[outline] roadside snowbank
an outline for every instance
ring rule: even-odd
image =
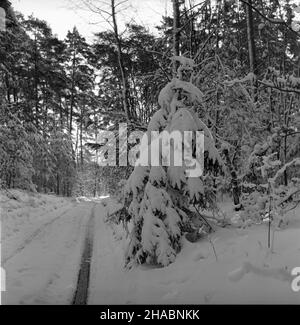
[[[11,190],[8,192],[0,191],[0,205],[1,227],[1,236],[2,264],[21,246],[25,244],[24,241],[28,240],[33,235],[36,230],[44,224],[50,222],[59,215],[65,213],[73,204],[70,199],[63,198],[52,195],[48,195],[36,193],[31,193],[19,190]]]

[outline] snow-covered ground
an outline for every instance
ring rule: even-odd
[[[300,209],[291,212],[287,217],[289,224],[283,229],[275,232],[273,252],[267,249],[267,225],[256,225],[242,229],[231,226],[224,228],[220,228],[208,239],[204,239],[196,243],[191,243],[185,240],[183,249],[174,263],[164,268],[157,268],[141,267],[129,271],[123,270],[123,252],[127,240],[120,226],[113,226],[105,224],[101,215],[101,210],[99,207],[96,228],[96,232],[91,277],[90,297],[89,304],[194,304],[269,303],[283,303],[300,304],[300,292],[294,292],[291,287],[292,278],[291,269],[300,265]],[[224,207],[229,216],[230,207],[225,202]]]
[[[291,287],[292,278],[291,269],[300,265],[300,209],[292,211],[286,217],[288,224],[275,232],[273,251],[267,250],[267,225],[263,224],[244,228],[231,225],[224,228],[218,227],[210,238],[205,238],[193,244],[184,239],[183,249],[174,263],[164,268],[139,267],[132,270],[124,270],[123,253],[128,239],[121,225],[116,226],[105,222],[108,214],[119,208],[112,199],[94,200],[73,200],[38,194],[29,194],[19,191],[12,191],[18,200],[8,198],[6,194],[1,194],[1,214],[2,236],[1,240],[2,266],[6,271],[6,292],[2,294],[2,304],[71,304],[77,285],[77,281],[87,224],[93,209],[94,213],[94,244],[91,265],[89,296],[88,304],[198,304],[231,303],[300,303],[300,292],[294,292]],[[230,204],[221,204],[228,217],[232,213]]]
[[[80,261],[86,223],[92,207],[92,203],[78,203],[74,201],[47,195],[33,194],[29,195],[19,191],[10,191],[16,196],[17,200],[9,199],[2,192],[1,199],[1,213],[2,235],[1,241],[2,265],[6,272],[6,291],[2,295],[2,304],[70,304],[75,289]]]
[[[10,192],[14,198],[8,198],[9,194],[4,192],[0,192],[1,222],[2,234],[1,239],[4,244],[2,251],[2,260],[4,262],[12,256],[18,249],[24,245],[24,241],[28,241],[30,237],[34,235],[35,231],[44,225],[50,222],[67,211],[72,205],[71,201],[63,198],[58,198],[51,195],[33,194],[15,190],[10,190]]]

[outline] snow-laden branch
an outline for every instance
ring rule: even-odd
[[[294,165],[295,166],[300,166],[300,158],[296,158],[294,159],[290,162],[286,163],[283,167],[278,170],[274,177],[270,179],[270,181],[273,185],[277,179],[281,176],[283,175],[283,174],[287,169],[289,167]]]

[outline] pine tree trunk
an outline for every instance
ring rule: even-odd
[[[38,105],[39,103],[38,86],[39,82],[38,73],[38,59],[37,54],[38,56],[37,42],[37,38],[35,33],[35,38],[34,42],[35,42],[34,48],[35,46],[34,59],[34,92],[35,108],[35,112],[36,114],[35,119],[36,123],[36,127],[39,127],[39,109]]]
[[[230,172],[231,178],[232,192],[234,204],[236,207],[237,205],[236,210],[238,210],[241,208],[237,206],[241,205],[240,204],[240,188],[237,176],[237,174],[234,168],[233,164],[230,159],[228,150],[224,150],[223,152],[226,160],[226,164]]]
[[[111,5],[112,17],[114,33],[118,54],[118,61],[122,82],[122,97],[124,109],[127,119],[128,123],[130,121],[131,117],[129,106],[129,96],[128,83],[126,75],[125,67],[124,66],[122,48],[120,37],[119,35],[117,22],[116,15],[116,7],[115,0],[111,0]]]
[[[70,118],[69,131],[71,135],[72,133],[72,128],[73,118],[73,114],[75,99],[75,93],[74,95],[75,89],[75,73],[76,55],[76,49],[74,49],[72,65],[72,78],[71,95],[70,112]]]
[[[247,28],[248,47],[249,55],[249,63],[250,71],[255,74],[257,73],[256,60],[256,52],[255,48],[254,31],[253,16],[252,5],[252,0],[248,0],[248,5],[246,5]]]
[[[172,0],[173,2],[173,50],[174,56],[179,56],[180,54],[180,18],[179,1],[177,0]],[[174,59],[173,68],[173,75],[176,76],[178,64]]]
[[[80,129],[80,158],[81,170],[83,170],[83,113],[84,109],[81,108],[81,112]]]

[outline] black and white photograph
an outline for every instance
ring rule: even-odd
[[[201,307],[228,305],[300,305],[300,0],[0,0],[0,305],[54,306],[79,305],[99,306],[97,320],[120,319],[130,323],[136,318],[153,319],[201,319]],[[143,315],[124,310],[145,305]],[[161,306],[154,313],[150,306]]]

